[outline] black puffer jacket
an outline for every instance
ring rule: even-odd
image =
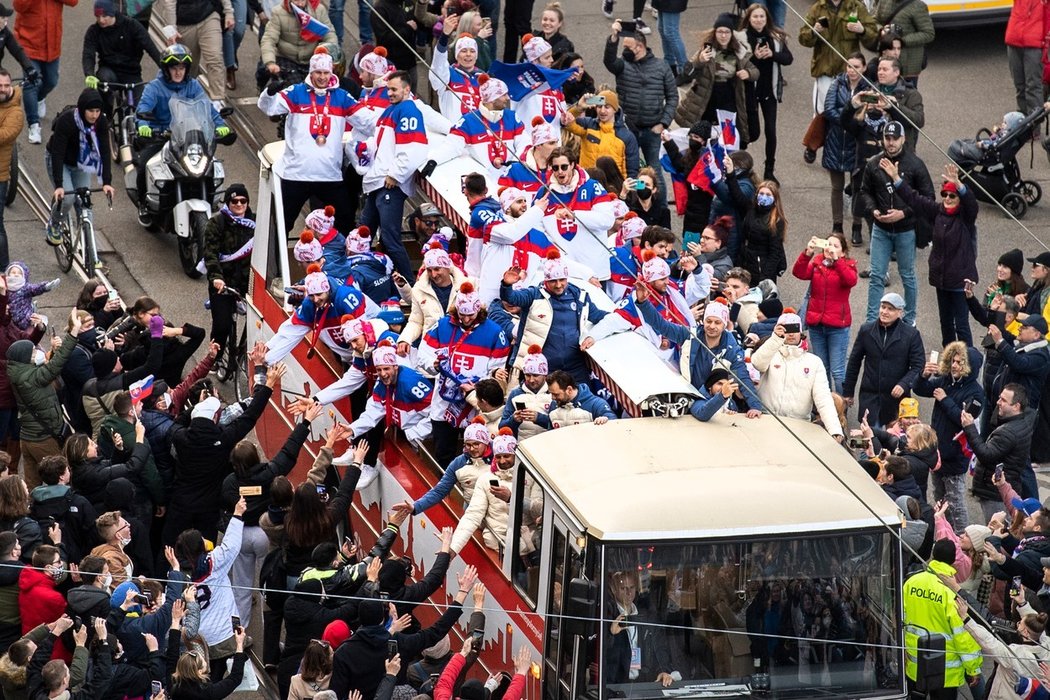
[[[996,501],[1000,500],[1000,493],[991,480],[997,464],[1002,464],[1004,476],[1016,492],[1022,493],[1022,475],[1025,469],[1030,468],[1030,449],[1035,412],[1028,408],[1023,414],[999,419],[999,424],[986,438],[980,435],[976,424],[965,426],[964,431],[969,445],[978,460],[972,483],[972,492],[977,499]]]
[[[114,464],[109,460],[97,458],[78,464],[71,465],[73,488],[90,502],[97,512],[101,513],[105,512],[106,489],[110,482],[119,478],[136,477],[143,469],[150,454],[148,443],[143,442],[135,444],[130,458],[127,463]],[[145,493],[139,496],[146,497]]]
[[[649,129],[659,123],[668,126],[672,123],[679,99],[674,76],[669,65],[663,59],[655,57],[651,49],[647,49],[645,56],[640,60],[629,62],[616,55],[619,41],[608,39],[605,46],[604,65],[616,77],[616,92],[628,126],[633,130]]]
[[[891,233],[915,230],[916,222],[913,210],[892,185],[889,178],[879,165],[880,158],[887,157],[885,153],[880,152],[868,160],[864,167],[860,196],[863,217],[873,220],[873,211],[878,210],[883,213],[890,209],[900,209],[904,214],[904,218],[894,223],[878,223],[880,228]],[[888,158],[897,165],[899,176],[911,189],[928,198],[933,199],[934,194],[932,181],[925,163],[915,155],[903,149],[897,157]]]
[[[783,244],[785,229],[784,220],[778,221],[774,229],[770,225],[772,210],[761,211],[753,199],[744,194],[737,178],[727,178],[728,187],[735,206],[741,211],[746,212],[741,223],[741,248],[739,256],[739,264],[751,274],[752,284],[756,285],[759,281],[767,279],[775,281],[786,271],[786,255]]]
[[[929,257],[929,285],[939,289],[952,290],[963,289],[965,280],[978,281],[978,271],[976,266],[977,248],[977,237],[976,220],[978,212],[978,204],[973,188],[965,187],[960,197],[959,205],[954,213],[948,214],[943,203],[917,193],[906,183],[901,183],[897,190],[902,199],[912,208],[917,218],[924,219],[932,228],[932,246]]]
[[[914,451],[906,450],[900,453],[900,456],[907,460],[911,468],[911,473],[920,491],[919,503],[925,503],[928,486],[929,475],[937,466],[939,459],[937,447],[928,447],[922,450]]]
[[[939,375],[928,378],[920,377],[915,386],[915,393],[920,396],[932,397],[935,389],[940,388],[945,391],[945,398],[935,402],[930,423],[938,437],[938,449],[942,464],[940,472],[941,476],[956,476],[964,474],[967,470],[969,459],[962,453],[960,443],[953,438],[961,429],[960,416],[964,406],[983,399],[984,393],[978,380],[982,363],[981,353],[975,348],[969,347],[967,352],[971,370],[968,375],[955,380],[949,375]],[[976,418],[982,413],[973,407],[971,413]],[[983,412],[994,410],[994,406],[983,406]]]

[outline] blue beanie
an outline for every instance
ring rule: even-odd
[[[118,608],[124,603],[129,589],[134,589],[137,594],[140,590],[135,582],[131,581],[125,581],[117,586],[112,593],[110,602],[111,608]],[[133,611],[140,612],[142,607],[136,604],[129,611]]]

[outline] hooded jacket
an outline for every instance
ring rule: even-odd
[[[962,409],[972,401],[984,401],[984,392],[978,380],[983,359],[981,353],[976,348],[968,347],[967,352],[971,373],[956,380],[949,375],[938,375],[927,378],[920,376],[915,385],[915,392],[917,396],[932,397],[935,389],[940,388],[945,391],[945,398],[935,402],[931,419],[931,425],[937,434],[941,465],[940,475],[945,476],[956,476],[965,474],[968,468],[969,459],[962,453],[961,444],[954,438],[962,429],[960,417]],[[983,411],[994,411],[994,406],[984,406]]]
[[[79,97],[76,108],[64,111],[58,114],[53,123],[53,131],[47,143],[47,150],[51,157],[51,176],[53,182],[63,182],[63,165],[76,171],[81,147],[80,143],[81,135],[75,120],[75,112],[85,127],[93,134],[94,138],[90,140],[96,143],[101,163],[101,183],[109,186],[112,181],[112,162],[108,120],[104,112],[100,112],[95,124],[89,125],[85,117],[85,109],[102,107],[102,98],[96,90],[83,90]]]
[[[62,435],[64,426],[60,400],[52,384],[59,375],[76,344],[76,338],[66,333],[61,346],[42,366],[32,364],[33,343],[28,340],[21,340],[12,344],[7,351],[7,374],[18,405],[21,425],[21,439],[30,442],[39,442]]]
[[[158,71],[157,77],[146,85],[137,106],[138,114],[152,114],[152,119],[137,119],[137,126],[149,126],[156,131],[169,129],[171,125],[171,117],[169,101],[176,96],[183,100],[193,101],[200,100],[209,101],[208,96],[199,82],[187,75],[181,83],[171,82],[163,71]],[[210,109],[213,126],[217,128],[226,124],[212,105]]]
[[[598,157],[609,156],[615,161],[620,172],[627,177],[637,177],[639,169],[639,147],[636,137],[626,125],[622,110],[616,109],[612,123],[603,123],[595,118],[584,116],[577,116],[574,122],[565,127],[569,132],[580,137],[580,146],[579,163],[581,167],[588,168],[594,167]]]
[[[22,101],[21,87],[15,86],[11,97],[7,100],[0,103],[0,182],[9,182],[11,173],[11,162],[13,146],[22,130],[25,122],[25,116],[21,105]]]
[[[51,516],[60,526],[66,561],[78,562],[84,557],[97,538],[95,525],[96,511],[88,500],[75,492],[67,485],[58,484],[37,486],[30,494],[30,516],[39,522]]]
[[[616,78],[616,91],[627,126],[635,130],[650,129],[659,123],[668,128],[674,119],[679,103],[679,98],[674,76],[669,65],[661,58],[657,58],[651,49],[646,48],[645,55],[640,59],[629,61],[617,56],[618,40],[606,39],[603,59],[604,65]],[[696,120],[679,122],[685,124],[691,124]]]
[[[54,622],[66,611],[66,599],[56,588],[56,583],[53,577],[44,571],[27,567],[22,569],[19,580],[19,604],[21,611],[23,635],[38,625]]]

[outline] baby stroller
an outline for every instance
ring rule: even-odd
[[[1029,206],[1033,206],[1041,200],[1042,190],[1037,181],[1022,179],[1016,156],[1022,147],[1031,140],[1034,129],[1050,112],[1041,108],[1027,116],[1010,130],[1002,134],[984,150],[982,157],[977,161],[960,161],[959,166],[964,172],[963,178],[969,177],[976,184],[975,193],[979,200],[990,202],[989,195],[1018,219],[1024,218]],[[989,138],[992,132],[983,127],[975,136],[978,141]]]

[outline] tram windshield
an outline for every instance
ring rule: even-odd
[[[812,697],[816,687],[822,696],[878,697],[899,696],[903,689],[900,646],[899,553],[898,540],[887,532],[852,532],[802,538],[716,542],[705,544],[609,545],[604,548],[604,578],[601,597],[603,677],[608,697],[732,697],[732,688],[754,674],[764,697],[782,698]]]

